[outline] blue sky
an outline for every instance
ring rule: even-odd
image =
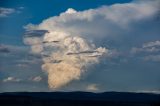
[[[15,91],[55,91],[59,90],[66,91],[89,91],[93,92],[116,91],[143,92],[160,92],[160,67],[159,69],[160,61],[160,38],[159,1],[157,0],[139,0],[78,0],[39,0],[38,2],[35,0],[4,0],[0,2],[0,92]]]

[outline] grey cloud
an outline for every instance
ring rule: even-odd
[[[37,76],[29,78],[29,80],[35,82],[39,82],[43,80],[44,79],[40,76]]]
[[[24,35],[26,37],[31,37],[42,36],[46,33],[50,33],[46,30],[28,30],[30,31],[26,31]]]
[[[0,44],[0,65],[3,65],[3,69],[4,68],[8,67],[8,65],[9,64],[13,65],[14,67],[19,69],[24,68],[29,68],[33,66],[31,65],[35,65],[38,64],[42,62],[41,57],[40,55],[31,54],[29,51],[29,47],[25,46],[17,46],[13,45],[15,46],[12,45]],[[7,64],[5,63],[9,63]]]
[[[16,65],[18,67],[23,68],[27,68],[30,67],[26,64],[25,64],[20,63]]]
[[[158,40],[154,41],[147,42],[141,45],[141,47],[133,47],[131,50],[131,54],[136,55],[133,57],[137,56],[135,57],[141,57],[143,60],[148,61],[155,62],[159,62],[160,60],[160,41]]]
[[[10,53],[10,50],[4,45],[0,44],[0,53]]]
[[[99,53],[99,51],[81,51],[76,53],[72,52],[74,53],[70,52],[66,54],[68,55],[72,55],[85,54],[90,54],[95,53]]]
[[[27,46],[23,46],[11,45],[4,44],[0,44],[0,52],[13,53],[14,54],[26,52],[29,50]]]
[[[151,47],[158,46],[156,47],[160,46],[160,41],[158,40],[156,41],[154,41],[143,44],[143,48]]]
[[[21,63],[23,67],[23,63],[25,67],[25,63],[27,65],[31,65],[39,63],[43,62],[42,61],[41,59],[37,59],[33,57],[31,58],[27,57],[26,59],[21,59],[14,61],[18,64],[19,63]]]
[[[43,80],[44,79],[40,76],[33,76],[27,79],[25,78],[19,78],[11,76],[9,76],[5,78],[1,81],[4,83],[11,82],[29,82],[27,81],[31,82],[29,81],[35,82],[39,82]]]
[[[149,61],[160,62],[160,54],[158,55],[149,55],[144,57],[144,59],[145,61]]]
[[[139,53],[143,53],[141,52],[148,53],[159,53],[160,51],[160,41],[158,40],[156,41],[152,41],[145,43],[140,47],[139,48],[135,47],[132,48],[131,53],[136,53],[134,54]]]

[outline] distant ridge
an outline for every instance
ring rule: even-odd
[[[101,106],[105,105],[110,106],[160,106],[160,94],[144,93],[140,93],[122,92],[108,92],[100,93],[82,92],[6,92],[4,93],[0,93],[0,106],[43,106],[69,106],[83,106],[87,104],[87,106]]]

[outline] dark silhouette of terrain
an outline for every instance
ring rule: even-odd
[[[81,92],[11,92],[9,93],[0,93],[0,106],[160,106],[160,94],[142,93],[136,93],[118,92],[111,92],[99,93]]]

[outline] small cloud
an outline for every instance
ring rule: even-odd
[[[98,91],[99,89],[97,84],[92,84],[88,85],[86,89],[88,90],[86,91]]]
[[[6,17],[11,14],[15,12],[15,9],[11,8],[6,8],[0,7],[0,17]]]
[[[4,79],[3,78],[3,82],[20,82],[22,80],[14,77],[8,77]]]
[[[26,53],[27,52],[29,48],[26,46],[18,46],[12,45],[0,44],[0,52],[7,53],[16,53],[14,54],[25,52]]]
[[[31,57],[27,56],[29,57],[23,59],[17,60],[16,60],[18,68],[19,67],[29,67],[27,66],[33,64],[31,65],[35,64],[40,63],[43,61],[39,58],[31,56],[33,57]],[[21,64],[18,64],[19,63]]]
[[[30,80],[34,82],[39,82],[43,79],[42,78],[41,76],[35,76],[37,77],[32,77],[28,80]]]
[[[27,68],[29,66],[26,64],[20,64],[22,63],[18,64],[15,66],[20,67]]]
[[[0,53],[9,53],[10,52],[8,48],[3,45],[0,44]]]
[[[26,8],[22,6],[20,7],[19,8],[19,9],[23,9]]]

